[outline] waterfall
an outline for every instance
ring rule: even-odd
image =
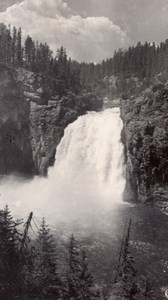
[[[2,207],[7,203],[13,214],[13,210],[17,216],[25,216],[31,211],[40,216],[46,216],[52,222],[58,220],[62,222],[72,219],[74,220],[80,217],[91,216],[103,210],[108,210],[112,208],[122,201],[122,195],[125,184],[125,180],[123,174],[123,147],[120,140],[122,127],[123,126],[118,107],[100,112],[91,112],[78,118],[78,120],[68,126],[60,144],[57,149],[55,166],[49,169],[48,178],[36,178],[31,181],[26,181],[18,182],[18,180],[13,178],[9,178],[0,185],[0,206]]]

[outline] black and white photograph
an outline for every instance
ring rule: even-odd
[[[0,300],[168,300],[168,0],[0,0]]]

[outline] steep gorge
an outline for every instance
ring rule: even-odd
[[[0,175],[7,175],[13,173],[20,173],[27,176],[40,175],[46,175],[49,166],[54,164],[56,148],[64,134],[64,129],[81,115],[92,110],[98,110],[102,108],[102,103],[92,94],[85,93],[78,95],[69,92],[61,98],[53,97],[44,94],[41,85],[41,78],[33,73],[22,68],[11,68],[0,64],[0,170]],[[121,116],[123,121],[124,127],[122,134],[122,140],[125,147],[126,171],[126,186],[124,195],[125,201],[155,202],[161,206],[167,212],[168,184],[168,160],[167,156],[168,150],[168,118],[167,114],[168,104],[168,88],[166,84],[159,83],[145,90],[137,95],[131,95],[130,85],[126,86],[129,94],[120,100]]]
[[[38,175],[46,175],[48,167],[54,163],[56,148],[63,136],[65,127],[70,123],[76,120],[78,116],[86,113],[87,111],[100,109],[102,106],[102,102],[97,100],[94,95],[85,93],[78,95],[69,92],[63,97],[59,99],[55,97],[50,98],[50,96],[45,94],[42,88],[40,76],[22,68],[14,68],[0,64],[0,174],[2,176],[13,173],[20,173],[27,176]]]

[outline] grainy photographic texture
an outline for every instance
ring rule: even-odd
[[[168,116],[168,0],[0,0],[0,7],[0,300],[141,300],[160,300],[168,298]]]

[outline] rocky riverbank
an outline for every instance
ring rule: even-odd
[[[122,139],[125,146],[126,170],[126,176],[127,182],[124,196],[126,201],[154,202],[161,206],[165,211],[167,210],[168,196],[168,117],[167,113],[168,109],[168,85],[158,84],[151,88],[147,89],[138,98],[126,99],[121,101],[121,115],[124,125],[122,136]]]
[[[56,97],[51,97],[43,91],[40,76],[34,73],[21,68],[12,68],[0,64],[0,175],[5,175],[13,173],[20,173],[27,176],[38,175],[46,175],[48,167],[54,163],[56,148],[63,136],[65,127],[70,123],[76,120],[78,116],[84,114],[88,111],[94,110],[98,110],[102,108],[102,102],[97,99],[92,93],[80,93],[80,95],[75,95],[69,91],[61,98]]]

